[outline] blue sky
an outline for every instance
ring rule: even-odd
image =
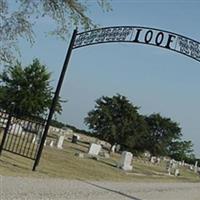
[[[64,106],[63,113],[59,118],[63,122],[74,125],[80,128],[86,128],[83,123],[83,119],[87,114],[95,105],[95,100],[103,95],[113,96],[117,93],[124,95],[134,104],[141,107],[139,111],[143,114],[159,113],[166,117],[170,117],[181,125],[184,139],[191,140],[194,144],[195,153],[200,156],[200,108],[199,104],[200,100],[200,94],[199,90],[200,82],[200,63],[190,58],[165,49],[158,48],[145,45],[138,45],[130,43],[114,43],[110,44],[96,45],[74,50],[69,64],[69,68],[64,83],[61,94],[62,98],[69,100]],[[200,20],[200,0],[166,0],[154,1],[116,0],[112,0],[113,12],[105,13],[97,9],[95,1],[89,1],[90,5],[89,12],[93,19],[100,27],[121,25],[146,26],[170,31],[184,35],[196,40],[200,42],[200,28],[199,24]],[[54,37],[46,37],[45,33],[54,26],[48,19],[44,19],[35,25],[36,37],[36,43],[32,48],[24,40],[20,40],[21,58],[24,64],[29,64],[33,58],[39,58],[41,62],[47,65],[52,74],[53,79],[52,83],[55,87],[62,67],[68,45],[68,41],[61,41]]]

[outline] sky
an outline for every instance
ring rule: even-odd
[[[139,112],[145,115],[149,115],[153,113],[159,113],[165,117],[169,117],[178,123],[182,129],[183,139],[190,140],[193,142],[196,155],[200,158],[200,108],[199,104],[200,100],[200,94],[199,90],[200,82],[200,63],[190,58],[172,51],[146,45],[127,43],[113,43],[107,44],[95,45],[73,50],[68,69],[63,85],[61,93],[61,97],[69,101],[63,105],[63,114],[57,118],[62,122],[73,125],[82,129],[87,129],[83,122],[88,112],[94,108],[95,100],[103,95],[106,96],[112,96],[118,93],[125,96],[135,105],[140,107]],[[104,12],[97,8],[96,2],[91,0],[88,4],[89,6],[89,13],[91,17],[99,27],[114,26],[144,26],[166,30],[186,36],[200,42],[200,28],[199,24],[200,20],[200,0],[111,0],[113,11],[109,12]],[[47,66],[52,73],[52,86],[56,85],[63,64],[69,41],[63,41],[45,34],[53,25],[51,21],[44,19],[35,23],[36,42],[32,47],[23,40],[20,40],[19,46],[21,51],[21,59],[24,65],[31,63],[34,58],[39,58],[41,62]]]

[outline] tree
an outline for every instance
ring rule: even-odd
[[[191,156],[193,152],[193,148],[192,150],[193,145],[191,141],[187,141],[175,140],[177,141],[172,141],[169,146],[168,153],[168,155],[172,158],[176,160],[183,161],[181,160],[186,160],[191,157]]]
[[[181,129],[177,123],[172,121],[170,118],[167,118],[163,117],[159,114],[153,114],[145,118],[146,121],[148,126],[148,134],[146,144],[147,150],[148,150],[154,155],[166,155],[168,151],[169,145],[174,141],[180,139],[181,135],[182,137],[181,130]]]
[[[78,26],[86,30],[95,26],[94,22],[92,20],[88,15],[88,9],[91,2],[79,0],[18,0],[14,1],[4,0],[0,0],[0,22],[1,20],[0,29],[0,63],[11,63],[14,59],[14,53],[18,50],[17,45],[17,41],[21,38],[26,38],[32,45],[34,42],[34,35],[33,26],[39,19],[44,18],[53,21],[56,27],[51,33],[60,37],[61,38],[66,38],[66,33],[74,27]],[[96,0],[98,4],[103,11],[107,11],[111,10],[108,0]]]
[[[113,145],[116,143],[120,144],[127,149],[134,150],[143,150],[143,140],[141,139],[146,133],[146,125],[143,117],[138,114],[138,107],[132,105],[127,98],[118,94],[118,95],[111,97],[106,97],[104,96],[96,100],[96,104],[94,109],[87,114],[89,115],[85,118],[85,122],[97,137],[106,141]]]
[[[0,107],[4,109],[8,109],[13,103],[15,106],[15,112],[19,114],[19,113],[23,113],[27,115],[35,115],[39,116],[45,114],[51,104],[53,94],[52,90],[54,89],[50,85],[50,74],[45,66],[40,63],[38,59],[34,59],[32,64],[24,68],[18,63],[14,66],[7,67],[0,75],[0,85],[1,83],[0,90]],[[56,112],[61,112],[60,100],[57,104]]]

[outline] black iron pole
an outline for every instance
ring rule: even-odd
[[[76,28],[73,32],[73,34],[70,43],[66,56],[63,66],[58,83],[56,89],[52,102],[48,117],[44,132],[42,137],[38,151],[36,157],[32,170],[33,171],[35,171],[37,166],[38,166],[42,153],[44,144],[47,136],[49,127],[55,110],[56,105],[59,95],[62,85],[67,68],[70,58],[73,48],[74,43],[76,38],[77,30]]]

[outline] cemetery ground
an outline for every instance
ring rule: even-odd
[[[133,157],[133,170],[127,172],[116,167],[121,155],[118,153],[111,153],[110,157],[108,158],[102,156],[94,157],[88,155],[89,144],[97,142],[96,138],[81,135],[81,139],[76,144],[72,143],[72,135],[66,136],[62,149],[50,146],[51,141],[56,140],[57,135],[49,135],[47,144],[44,149],[40,164],[35,172],[30,171],[34,162],[28,159],[3,151],[0,160],[0,200],[62,200],[66,199],[75,200],[101,200],[105,199],[114,200],[166,200],[170,199],[175,200],[195,200],[199,199],[200,191],[200,177],[192,171],[180,166],[180,177],[169,176],[166,171],[166,163],[162,160],[160,164],[153,164],[142,157]],[[84,159],[83,157],[76,155],[84,155]]]
[[[185,181],[196,182],[200,181],[200,177],[192,171],[183,167],[180,167],[180,176],[176,177],[168,175],[166,171],[166,162],[162,160],[160,164],[153,164],[142,157],[133,157],[133,171],[126,172],[118,168],[117,169],[117,164],[120,159],[121,154],[115,153],[111,153],[110,158],[106,158],[101,156],[95,157],[87,155],[90,143],[98,141],[96,138],[83,135],[81,135],[81,139],[75,144],[71,142],[72,136],[68,135],[65,139],[63,146],[63,149],[58,149],[55,147],[45,146],[41,160],[36,172],[31,172],[33,161],[10,153],[5,151],[2,152],[2,156],[0,158],[0,175],[7,176],[39,177],[52,177],[68,179],[78,179],[100,181],[100,180],[107,181],[154,181],[161,181],[165,182],[167,181],[174,182]],[[55,134],[48,137],[48,141],[55,141],[57,136]],[[84,158],[75,155],[80,153],[84,155]]]

